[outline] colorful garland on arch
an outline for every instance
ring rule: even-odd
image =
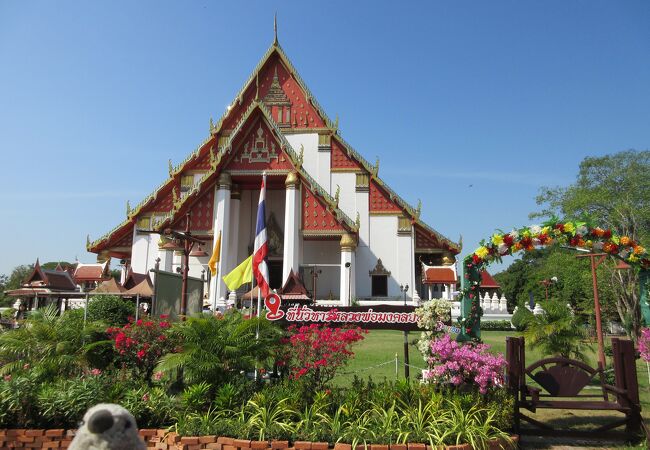
[[[477,337],[472,334],[482,314],[479,292],[482,271],[491,263],[495,261],[500,262],[502,257],[508,255],[513,255],[520,251],[530,251],[539,246],[562,245],[587,249],[594,252],[602,252],[618,258],[637,269],[650,269],[650,256],[646,248],[627,236],[618,236],[610,230],[591,226],[587,222],[563,221],[554,218],[541,225],[534,225],[514,230],[507,233],[499,232],[492,235],[489,241],[483,240],[478,248],[463,260],[464,268],[465,287],[460,292],[461,300],[469,298],[471,302],[469,317],[459,317],[459,325],[469,337]]]

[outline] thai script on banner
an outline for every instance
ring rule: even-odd
[[[336,308],[324,311],[318,310],[314,310],[307,306],[301,305],[297,305],[289,307],[285,316],[285,320],[289,322],[326,322],[375,324],[417,324],[417,315],[413,312],[377,312],[370,308],[365,311],[341,311]]]

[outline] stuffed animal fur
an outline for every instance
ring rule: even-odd
[[[90,408],[86,413],[68,450],[146,450],[146,446],[143,440],[139,435],[135,419],[129,411],[117,404],[99,404]]]

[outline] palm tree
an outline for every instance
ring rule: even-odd
[[[587,360],[584,351],[588,349],[588,345],[584,342],[585,334],[583,324],[573,313],[569,307],[562,304],[558,301],[552,299],[543,303],[543,313],[538,315],[531,315],[527,320],[527,327],[524,335],[527,343],[533,348],[540,348],[545,355],[561,356],[568,358],[573,358],[583,361]]]
[[[261,318],[244,319],[238,311],[228,312],[223,318],[216,318],[211,316],[191,317],[186,321],[175,324],[171,331],[172,335],[182,343],[180,352],[167,354],[161,358],[155,370],[166,373],[175,372],[182,368],[184,380],[189,384],[208,379],[214,385],[227,381],[227,375],[252,370],[256,364],[263,364],[272,356],[277,348],[282,331],[268,320]]]
[[[67,376],[77,374],[87,365],[87,358],[91,350],[111,342],[102,340],[103,325],[89,322],[84,326],[83,317],[74,310],[59,316],[56,305],[48,305],[29,314],[22,327],[0,333],[0,375],[4,375],[29,368],[37,378],[52,378],[58,376]]]

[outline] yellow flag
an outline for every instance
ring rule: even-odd
[[[245,283],[251,281],[252,275],[252,255],[247,258],[234,269],[229,273],[223,277],[225,283],[229,290],[235,290]]]
[[[220,231],[213,250],[212,255],[208,263],[208,266],[211,272],[212,276],[215,276],[217,272],[217,263],[219,262],[220,258],[221,237],[221,233]]]

